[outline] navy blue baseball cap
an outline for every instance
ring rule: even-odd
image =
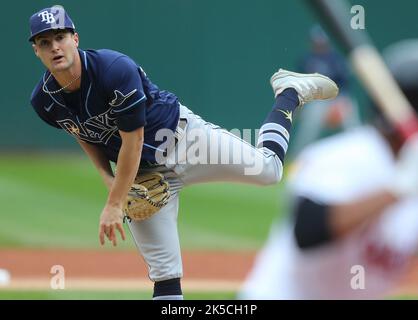
[[[50,30],[63,29],[70,29],[74,31],[75,27],[73,22],[65,10],[62,6],[57,5],[52,7],[43,9],[37,12],[30,17],[30,30],[31,34],[29,40],[29,41],[33,41],[34,37],[38,35],[43,32]]]

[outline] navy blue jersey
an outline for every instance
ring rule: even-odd
[[[155,162],[155,151],[163,141],[155,141],[156,132],[160,129],[170,129],[174,134],[179,118],[179,105],[178,98],[172,93],[161,90],[150,81],[140,66],[127,56],[112,50],[103,49],[101,50],[79,50],[82,65],[81,88],[75,92],[67,93],[61,91],[57,93],[45,93],[42,87],[45,83],[46,91],[54,91],[59,89],[60,87],[53,77],[48,78],[50,74],[47,70],[32,93],[31,103],[39,116],[50,125],[66,131],[77,138],[100,147],[110,161],[116,162],[121,145],[119,130],[129,132],[144,126],[144,145],[141,159],[151,162]]]

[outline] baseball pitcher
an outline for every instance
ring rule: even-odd
[[[158,88],[148,77],[142,68],[128,56],[108,49],[94,50],[83,50],[79,48],[79,36],[71,19],[62,6],[41,9],[30,17],[30,38],[35,54],[45,66],[46,70],[31,94],[31,104],[40,118],[53,127],[64,130],[75,138],[100,173],[109,191],[99,222],[99,238],[102,246],[106,239],[117,245],[117,232],[125,239],[123,224],[124,217],[139,251],[148,265],[150,278],[154,283],[153,299],[183,299],[180,281],[182,274],[182,262],[177,227],[177,220],[179,201],[178,193],[184,186],[212,181],[228,181],[264,185],[275,184],[281,179],[284,159],[289,142],[293,111],[307,102],[319,99],[333,99],[338,93],[338,88],[332,80],[319,74],[298,74],[281,69],[272,76],[271,83],[275,96],[275,102],[260,130],[256,148],[217,126],[207,122],[180,103],[176,95]],[[117,164],[114,171],[110,163]]]

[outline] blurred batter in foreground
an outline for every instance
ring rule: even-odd
[[[377,111],[372,123],[320,141],[304,149],[297,160],[295,169],[288,184],[294,202],[290,219],[281,225],[273,225],[268,241],[260,253],[239,295],[243,299],[376,299],[388,296],[394,288],[417,252],[418,244],[418,138],[417,133],[405,143]],[[416,110],[418,110],[418,40],[407,40],[394,44],[385,50],[385,59],[401,88]]]

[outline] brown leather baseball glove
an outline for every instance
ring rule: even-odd
[[[161,173],[157,172],[138,174],[128,194],[124,209],[125,215],[135,221],[141,221],[149,218],[167,204],[171,196],[169,183]]]

